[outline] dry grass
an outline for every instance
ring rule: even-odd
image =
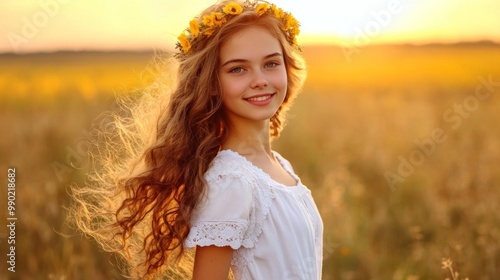
[[[500,85],[495,86],[492,94],[466,114],[453,113],[455,103],[471,107],[479,75],[500,82],[500,48],[491,46],[368,47],[353,55],[349,64],[339,47],[326,47],[306,47],[305,52],[310,68],[308,84],[291,112],[288,126],[274,147],[291,161],[303,180],[312,190],[325,222],[324,279],[443,279],[450,276],[441,266],[442,257],[454,259],[453,268],[471,279],[498,279],[500,272],[500,218],[496,214],[500,208],[500,133],[497,128]],[[118,269],[109,264],[114,259],[101,251],[90,241],[72,233],[64,223],[68,198],[66,186],[72,182],[82,182],[86,163],[82,151],[84,138],[92,120],[102,111],[113,107],[112,92],[125,92],[141,85],[139,78],[151,54],[67,54],[0,57],[0,127],[4,133],[0,141],[0,171],[12,166],[17,168],[17,273],[7,275],[6,261],[1,261],[0,279],[31,279],[120,279]],[[431,139],[436,128],[442,131],[441,143],[435,143],[433,151],[419,159],[413,170],[391,187],[384,176],[388,171],[397,175],[401,159],[410,161],[420,148],[415,142]],[[5,239],[0,239],[0,250],[5,260]],[[6,188],[0,188],[0,197],[6,198]],[[0,219],[5,222],[5,213],[2,209]],[[2,226],[0,234],[7,234]]]

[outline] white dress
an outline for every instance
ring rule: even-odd
[[[235,250],[230,265],[236,280],[314,280],[321,279],[322,259],[322,246],[323,224],[310,192],[301,182],[288,161],[275,152],[274,154],[285,170],[297,180],[297,186],[286,186],[275,181],[266,173],[239,154],[230,150],[222,150],[217,154],[205,175],[208,185],[206,194],[194,212],[190,230],[184,245],[190,248],[197,246],[230,246]]]

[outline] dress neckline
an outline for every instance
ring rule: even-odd
[[[254,164],[244,156],[235,151],[229,149],[219,150],[219,153],[227,152],[241,159],[245,162],[252,168],[262,175],[267,179],[274,184],[278,185],[287,189],[292,189],[299,188],[302,184],[299,177],[291,170],[290,170],[286,164],[284,164],[283,159],[280,154],[275,151],[271,151],[276,158],[283,169],[295,180],[296,184],[291,186],[281,183],[272,178],[271,176],[259,167]]]

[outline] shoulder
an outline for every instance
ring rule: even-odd
[[[205,178],[209,184],[223,180],[236,180],[251,181],[252,174],[254,173],[248,165],[245,158],[235,152],[228,150],[221,150],[212,161],[209,168],[205,174]]]
[[[221,150],[215,157],[210,164],[208,169],[205,174],[206,186],[205,198],[209,200],[214,199],[217,201],[226,200],[225,203],[232,203],[235,201],[246,205],[251,203],[251,198],[254,196],[255,188],[258,185],[253,172],[244,160],[247,160],[235,152],[228,150]]]

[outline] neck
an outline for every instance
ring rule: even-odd
[[[254,155],[264,153],[271,155],[270,125],[270,120],[265,120],[267,121],[238,123],[238,125],[231,125],[229,128],[229,134],[226,140],[222,145],[222,149],[230,149],[242,155]]]

